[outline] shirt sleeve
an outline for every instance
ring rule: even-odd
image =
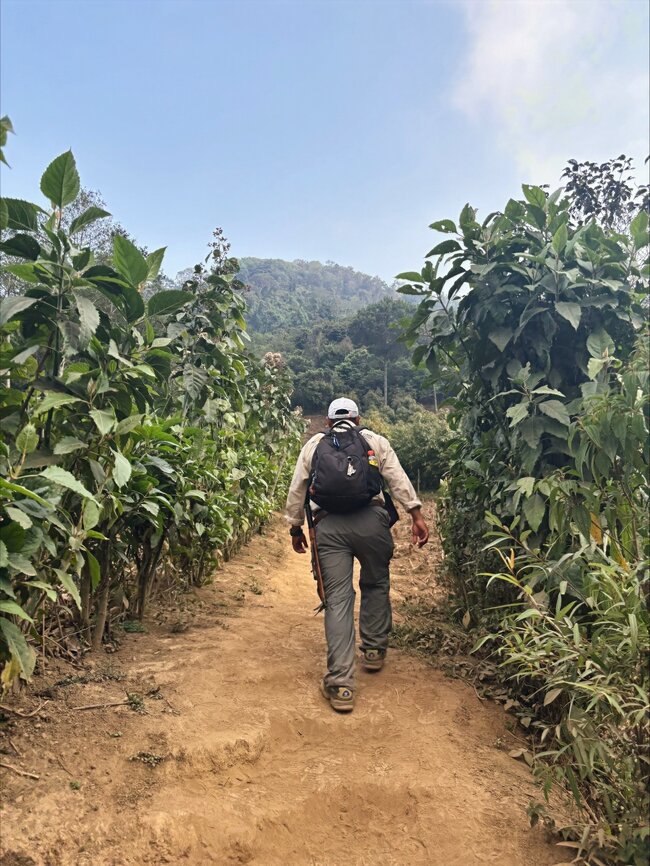
[[[303,525],[305,517],[304,508],[311,468],[311,462],[316,445],[322,434],[317,434],[304,445],[297,460],[296,465],[288,493],[285,511],[285,520],[294,527]]]
[[[377,435],[377,439],[379,444],[378,453],[380,473],[390,489],[390,493],[400,502],[407,511],[422,506],[414,488],[389,441],[385,437]]]

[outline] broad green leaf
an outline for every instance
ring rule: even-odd
[[[570,417],[566,407],[560,400],[548,400],[538,404],[538,408],[542,413],[566,426],[570,425]]]
[[[16,571],[18,573],[36,577],[37,573],[31,560],[26,556],[19,552],[9,552],[8,561],[8,567]],[[10,524],[9,528],[14,524]]]
[[[93,252],[89,249],[85,249],[77,255],[72,256],[72,260],[75,270],[80,272],[85,270],[93,259]]]
[[[459,224],[464,233],[469,229],[473,228],[476,223],[476,209],[472,208],[468,202],[461,211],[459,218]]]
[[[510,427],[515,427],[527,417],[529,413],[529,405],[526,401],[513,406],[509,407],[506,412],[507,417],[511,418]]]
[[[11,520],[15,521],[17,523],[24,529],[29,529],[33,525],[31,519],[25,512],[18,508],[7,505],[4,509]]]
[[[488,333],[488,337],[500,351],[503,352],[513,336],[513,329],[502,327]]]
[[[27,643],[19,628],[11,621],[4,617],[0,617],[0,632],[2,632],[12,657],[18,662],[24,679],[30,680],[34,669],[36,659],[36,655],[34,651]]]
[[[86,499],[83,504],[82,513],[82,521],[84,530],[87,531],[94,529],[98,524],[100,519],[101,511],[100,507],[94,500]]]
[[[449,239],[438,244],[426,254],[425,258],[429,258],[434,256],[446,254],[460,250],[461,248],[460,244],[455,240]]]
[[[418,283],[423,283],[424,281],[422,275],[418,272],[413,271],[409,272],[403,272],[397,275],[396,275],[395,279]]]
[[[62,208],[76,199],[80,190],[80,181],[74,157],[71,151],[67,151],[53,160],[45,171],[41,179],[40,188],[44,195],[58,208]]]
[[[430,224],[429,228],[439,232],[448,233],[456,232],[457,230],[455,223],[449,219],[443,219]]]
[[[48,509],[52,507],[49,502],[30,490],[21,485],[12,482],[8,482],[7,480],[0,477],[0,488],[11,490],[13,493],[17,493],[31,499],[48,508]]]
[[[83,402],[81,398],[75,397],[71,395],[58,392],[47,392],[46,390],[44,399],[36,406],[33,412],[34,416],[38,416],[47,412],[51,409],[57,408],[66,405]]]
[[[540,187],[523,184],[522,186],[522,190],[527,201],[531,204],[543,210],[545,208],[547,199],[545,192]]]
[[[555,302],[555,310],[572,325],[574,329],[578,329],[580,323],[582,310],[580,304],[573,302]]]
[[[74,452],[74,451],[87,448],[88,444],[72,436],[65,436],[55,444],[53,451],[57,455],[62,455]]]
[[[40,283],[40,278],[35,268],[35,263],[22,263],[5,266],[4,271],[12,274],[24,281],[32,284],[36,284]]]
[[[541,437],[544,432],[544,423],[542,419],[536,416],[532,416],[522,422],[519,429],[527,445],[531,448],[537,448],[540,442]]]
[[[132,287],[137,288],[142,282],[146,280],[149,268],[147,262],[142,254],[133,243],[121,235],[115,234],[113,241],[113,262],[116,269],[127,281]]]
[[[100,322],[99,312],[93,302],[85,296],[75,291],[74,296],[79,315],[80,328],[79,343],[82,348],[86,347],[95,333]]]
[[[426,290],[423,288],[419,288],[415,286],[411,285],[404,285],[397,288],[397,292],[401,294],[410,295],[421,295],[426,293]]]
[[[146,257],[147,267],[148,265],[147,281],[154,280],[159,274],[166,249],[166,247],[158,249],[151,253]]]
[[[149,316],[160,315],[168,315],[175,312],[187,303],[193,300],[194,296],[191,293],[178,290],[171,290],[155,293],[149,300],[147,304],[147,312]]]
[[[589,353],[593,358],[607,358],[611,357],[615,347],[612,339],[609,334],[605,330],[601,328],[590,335],[586,342],[586,346]]]
[[[608,363],[607,359],[590,358],[588,362],[588,374],[591,380],[594,380],[602,370]]]
[[[635,249],[638,250],[648,245],[649,241],[648,226],[649,219],[647,211],[643,209],[635,216],[630,225],[630,232],[634,241]]]
[[[539,528],[545,515],[546,507],[544,500],[537,492],[523,501],[523,511],[527,521],[535,533]]]
[[[39,437],[35,427],[33,424],[30,423],[24,426],[16,438],[16,446],[21,453],[31,453],[38,447]]]
[[[102,436],[109,435],[116,425],[115,410],[111,407],[110,409],[102,410],[96,409],[90,410],[89,413]]]
[[[133,414],[119,421],[115,429],[115,435],[124,435],[132,431],[142,424],[144,414]]]
[[[17,366],[21,366],[32,356],[40,350],[40,345],[34,345],[16,353],[11,359],[11,364]]]
[[[541,386],[533,389],[531,393],[535,395],[547,395],[558,396],[563,398],[565,397],[564,393],[556,389],[545,386]]]
[[[37,580],[32,580],[30,581],[23,581],[24,585],[27,586],[42,590],[52,602],[57,600],[57,594],[53,587],[43,581]]]
[[[2,217],[3,221],[0,228],[4,229],[7,228],[18,231],[27,231],[38,232],[38,215],[44,213],[42,208],[32,203],[18,199],[4,198],[0,200],[3,206],[2,211]]]
[[[29,235],[21,234],[17,234],[0,243],[0,250],[8,255],[35,261],[39,256],[41,249],[37,241]]]
[[[0,540],[0,568],[6,568],[8,564],[8,553],[7,548],[4,541]],[[10,584],[8,589],[4,586],[1,587],[3,590],[14,597],[16,597]]]
[[[63,570],[56,567],[54,570],[59,580],[64,587],[70,594],[79,610],[81,610],[81,600],[79,590],[75,582],[74,577]]]
[[[5,601],[0,601],[0,611],[10,615],[14,615],[33,624],[33,620],[20,605],[13,601],[3,600]]]
[[[38,475],[53,483],[70,490],[85,498],[95,501],[94,496],[87,490],[85,486],[68,471],[60,467],[54,466],[49,466]]]
[[[563,252],[568,240],[568,230],[566,224],[562,223],[553,236],[552,243],[553,250],[555,251],[558,256]]]
[[[132,470],[131,464],[125,456],[119,451],[113,451],[114,460],[113,479],[117,487],[121,488],[127,484],[131,476]]]
[[[0,326],[3,325],[14,316],[36,303],[38,299],[19,296],[10,296],[0,299]]]
[[[72,236],[76,233],[97,220],[103,218],[110,216],[110,213],[96,206],[91,206],[71,222],[69,230],[69,235]]]
[[[85,554],[93,591],[96,590],[101,580],[101,571],[99,562],[95,556],[91,552],[86,549]]]
[[[533,492],[536,479],[531,476],[527,476],[521,478],[517,480],[516,485],[526,497],[530,497]]]

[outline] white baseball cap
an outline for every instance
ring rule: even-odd
[[[338,398],[330,403],[328,410],[328,418],[333,420],[343,418],[355,418],[359,416],[359,410],[356,403],[350,399],[346,398]]]

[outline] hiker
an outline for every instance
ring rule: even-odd
[[[392,623],[389,589],[389,563],[395,548],[390,527],[398,517],[390,496],[383,488],[382,480],[411,515],[413,543],[421,547],[428,541],[429,532],[421,513],[421,502],[387,439],[361,426],[358,407],[352,399],[338,398],[328,407],[328,430],[315,435],[304,445],[298,458],[287,499],[286,512],[293,548],[299,554],[307,553],[308,543],[302,527],[307,513],[312,539],[312,561],[317,579],[322,574],[321,601],[325,611],[325,630],[328,649],[327,672],[321,683],[321,692],[335,710],[348,713],[354,707],[355,673],[355,652],[353,559],[359,560],[361,601],[359,621],[363,664],[366,670],[378,671],[383,667]]]

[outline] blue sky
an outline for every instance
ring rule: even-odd
[[[203,258],[213,227],[222,225],[236,255],[332,260],[390,280],[396,273],[418,267],[435,240],[427,225],[435,219],[455,216],[467,200],[486,214],[517,193],[521,183],[556,183],[568,157],[600,160],[626,152],[641,164],[648,151],[648,4],[643,0],[445,0],[434,2],[366,0],[238,0],[2,0],[1,112],[10,115],[16,131],[6,151],[12,170],[2,170],[2,194],[40,201],[39,176],[52,158],[71,146],[85,186],[100,190],[112,213],[143,245],[169,247],[164,268],[170,274]]]

